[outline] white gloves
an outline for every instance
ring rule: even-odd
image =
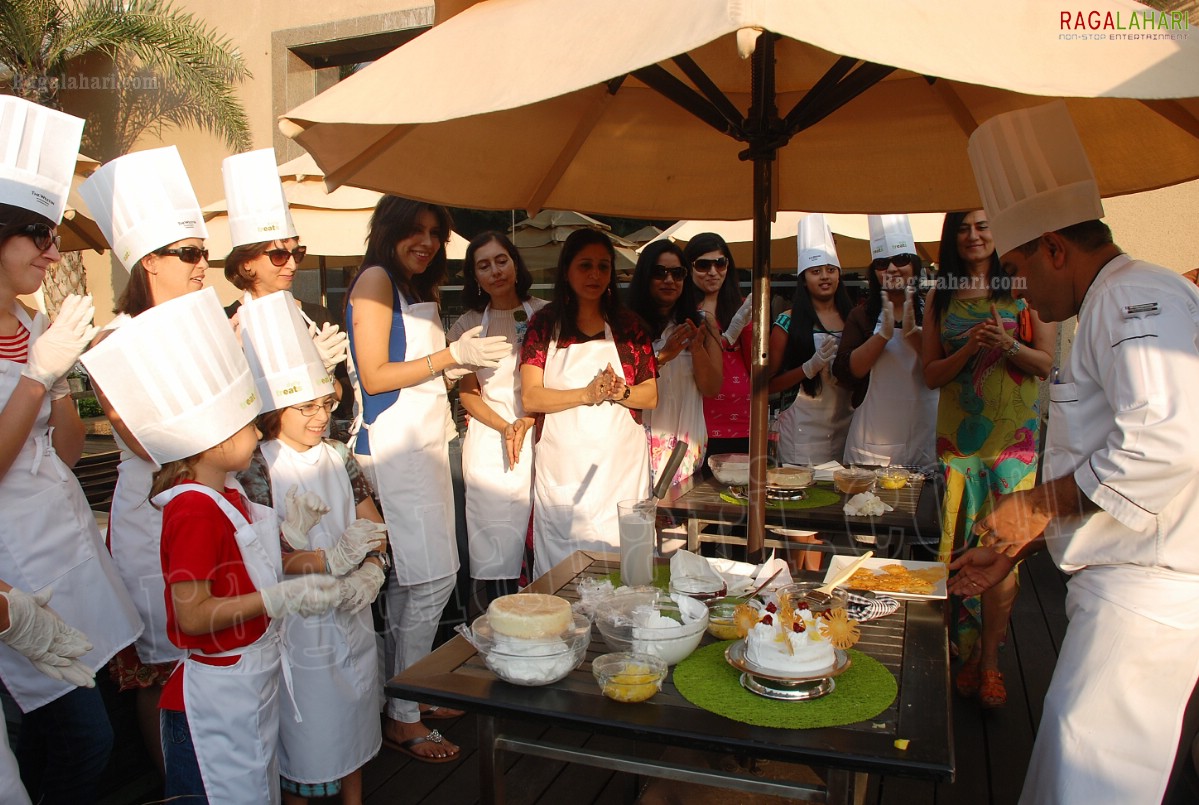
[[[894,307],[890,299],[886,290],[881,291],[882,299],[882,308],[878,332],[884,339],[889,341],[894,334],[895,324],[895,314]]]
[[[480,368],[495,368],[501,358],[509,354],[512,345],[502,336],[479,337],[483,327],[480,325],[464,332],[460,338],[448,346],[454,360],[458,365]]]
[[[916,289],[914,285],[908,285],[905,291],[905,299],[902,314],[902,330],[904,337],[909,336],[920,332],[921,328],[917,322],[915,310],[915,297]]]
[[[260,591],[261,596],[266,614],[272,618],[278,618],[289,613],[294,613],[305,617],[324,613],[333,608],[339,603],[341,596],[338,580],[331,576],[320,574],[309,574],[295,578],[291,578]]]
[[[370,604],[376,597],[386,578],[384,572],[377,564],[367,562],[353,572],[338,580],[341,599],[338,608],[353,614],[357,613]]]
[[[94,648],[83,633],[65,623],[47,604],[53,593],[48,588],[30,596],[15,587],[6,593],[0,593],[8,602],[9,628],[0,633],[0,640],[29,659],[38,671],[54,679],[83,687],[94,687],[94,672],[77,659]]]
[[[43,384],[49,392],[57,380],[69,372],[97,331],[91,324],[94,313],[94,305],[90,296],[69,295],[63,303],[57,318],[30,346],[27,362],[21,374]]]
[[[315,324],[309,325],[309,331],[323,363],[327,371],[332,373],[337,364],[347,359],[348,351],[348,335],[336,325],[326,322],[318,332]]]
[[[69,382],[66,375],[64,375],[54,382],[49,391],[50,395],[52,401],[56,401],[71,394]]]
[[[331,509],[311,490],[300,495],[298,487],[292,486],[286,494],[286,515],[281,527],[282,534],[292,549],[304,550],[309,547],[308,533]]]
[[[801,366],[806,378],[813,378],[817,375],[832,361],[836,354],[839,346],[837,340],[832,337],[826,337],[813,355]]]
[[[752,295],[746,297],[742,304],[730,321],[729,326],[722,335],[723,340],[730,347],[734,345],[744,329],[749,324],[752,319]]]
[[[469,374],[472,374],[474,370],[468,367],[462,366],[457,367],[451,367],[444,370],[443,375],[448,382],[454,383]]]
[[[359,518],[350,524],[334,547],[327,552],[326,559],[330,573],[334,576],[340,577],[356,569],[363,561],[369,551],[382,549],[386,539],[387,529],[386,525]]]

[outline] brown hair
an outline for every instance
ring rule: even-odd
[[[256,423],[257,427],[261,433],[261,441],[271,440],[278,438],[281,428],[281,422],[284,409],[280,408],[275,410],[264,413],[259,416]]]
[[[245,270],[245,266],[250,262],[266,253],[275,241],[264,241],[266,242],[252,243],[234,247],[225,258],[224,274],[227,280],[240,290],[249,291],[253,284],[253,278],[249,276]]]
[[[17,230],[30,224],[42,223],[53,227],[57,226],[54,222],[40,214],[16,205],[0,204],[0,245],[12,237],[18,234]]]
[[[177,460],[168,462],[153,474],[149,498],[152,502],[154,497],[170,488],[180,481],[195,480],[194,466],[199,460],[203,452]],[[161,508],[156,505],[155,508]]]
[[[154,306],[149,283],[149,277],[140,259],[130,271],[128,282],[114,306],[113,312],[119,314],[123,313],[132,316],[136,316]]]

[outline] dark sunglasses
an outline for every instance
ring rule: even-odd
[[[881,258],[873,260],[871,264],[874,270],[883,270],[892,264],[900,268],[909,266],[917,259],[916,255],[908,254],[901,254],[886,258]]]
[[[307,251],[307,247],[301,245],[289,251],[285,249],[272,249],[265,252],[273,265],[277,267],[281,267],[285,266],[289,258],[294,258],[297,267],[302,262],[306,255]]]
[[[656,265],[650,270],[650,275],[653,280],[665,281],[668,277],[677,282],[681,282],[685,280],[687,273],[687,269],[681,266],[669,267],[661,265]]]
[[[15,230],[15,234],[23,235],[29,237],[40,251],[44,252],[50,249],[52,245],[59,248],[61,244],[61,236],[55,233],[54,228],[46,224],[40,223],[32,223],[20,227]]]
[[[727,267],[729,262],[727,257],[720,257],[713,259],[697,259],[693,261],[693,266],[696,271],[700,273],[706,273],[714,268],[719,271],[724,271]]]
[[[177,256],[180,261],[187,264],[196,265],[201,259],[207,260],[209,256],[209,249],[191,246],[183,246],[185,247],[160,249],[153,252],[157,255],[164,256]]]

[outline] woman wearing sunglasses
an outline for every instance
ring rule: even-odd
[[[708,455],[730,452],[748,453],[750,396],[749,369],[751,361],[750,331],[744,329],[734,332],[733,320],[742,309],[744,301],[740,293],[735,265],[728,244],[717,233],[701,233],[690,240],[684,250],[685,259],[691,266],[692,280],[702,296],[698,306],[715,322],[718,329],[729,334],[728,338],[722,337],[722,358],[721,387],[715,396],[704,398],[703,405],[708,436]]]
[[[683,250],[668,240],[650,242],[641,252],[628,288],[629,307],[649,325],[659,371],[657,408],[645,412],[644,424],[648,433],[652,480],[655,484],[678,439],[687,442],[689,447],[672,484],[690,476],[701,461],[707,447],[707,434],[702,401],[719,393],[722,380],[722,351],[715,325],[699,307],[699,298]]]
[[[990,512],[997,497],[1033,487],[1036,474],[1039,427],[1038,380],[1051,372],[1057,325],[1044,323],[1024,300],[1012,297],[1011,280],[1002,271],[985,211],[947,213],[943,226],[937,282],[926,303],[922,343],[924,380],[939,394],[936,428],[940,467],[945,479],[939,561],[947,561],[958,551],[978,545],[973,524]],[[998,665],[998,655],[1017,592],[1017,575],[1013,573],[980,596],[960,599],[951,621],[950,638],[962,665],[954,684],[960,696],[978,696],[984,707],[998,707],[1006,702],[1006,691]]]
[[[907,215],[872,215],[868,217],[873,259],[868,275],[867,303],[850,314],[833,371],[842,383],[855,386],[853,400],[855,408],[845,447],[845,464],[933,466],[935,459],[936,394],[924,382],[921,355],[922,300],[916,287],[921,267]]]
[[[113,310],[119,315],[96,337],[96,344],[133,318],[158,305],[202,289],[208,264],[203,218],[178,152],[172,147],[128,154],[101,167],[79,190],[130,277]],[[135,690],[139,725],[147,751],[163,773],[162,747],[159,737],[159,708],[163,686],[184,653],[168,639],[160,548],[162,513],[147,502],[156,465],[127,427],[100,388],[96,389],[99,402],[112,427],[122,456],[110,511],[108,542],[113,559],[146,627],[136,643],[116,655],[109,669],[121,691]]]
[[[518,359],[529,319],[547,303],[530,295],[533,279],[515,245],[502,233],[491,231],[475,236],[466,249],[463,296],[467,310],[451,327],[447,340],[455,342],[466,332],[480,326],[482,335],[505,337],[513,347],[494,369],[480,369],[461,378],[459,389],[461,403],[470,416],[462,449],[463,476],[471,579],[484,582],[486,600],[480,603],[483,610],[494,597],[517,592],[532,503],[533,417],[526,415],[521,401]]]

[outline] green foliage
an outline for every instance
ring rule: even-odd
[[[76,402],[80,417],[85,419],[103,416],[103,412],[99,402],[95,396],[80,397]]]

